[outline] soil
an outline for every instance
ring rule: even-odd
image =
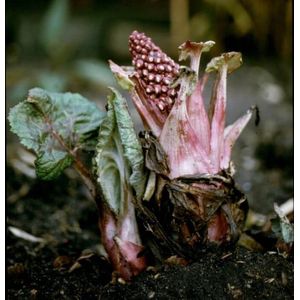
[[[97,226],[97,212],[93,202],[88,200],[88,195],[74,174],[69,172],[54,182],[43,182],[24,176],[8,166],[7,171],[8,180],[7,223],[8,227],[6,240],[7,252],[7,299],[14,299],[293,299],[293,261],[291,257],[287,259],[274,252],[261,253],[247,250],[242,247],[203,251],[203,256],[197,261],[185,266],[166,264],[149,268],[138,276],[129,284],[113,276],[109,263],[102,254],[99,242],[99,232]],[[32,242],[16,236],[11,230],[11,226],[25,231],[44,240],[40,242]]]

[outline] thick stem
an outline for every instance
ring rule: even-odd
[[[97,189],[96,184],[92,177],[92,176],[82,163],[77,157],[75,160],[75,162],[74,167],[82,179],[84,183],[87,187],[94,200],[96,201],[97,197]]]
[[[91,195],[96,202],[98,198],[97,195],[97,185],[91,174],[87,169],[78,156],[77,152],[76,154],[76,149],[70,149],[65,143],[61,136],[54,130],[52,126],[51,125],[52,134],[58,141],[63,148],[68,152],[73,159],[74,161],[74,167],[82,179],[84,183],[87,187],[91,194]],[[97,207],[98,207],[98,203],[97,203]]]

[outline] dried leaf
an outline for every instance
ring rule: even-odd
[[[19,238],[21,238],[28,241],[35,243],[38,243],[45,242],[45,240],[41,238],[34,236],[18,228],[12,226],[8,226],[8,230],[14,235]]]

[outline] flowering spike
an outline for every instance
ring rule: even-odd
[[[164,115],[164,122],[176,98],[177,93],[170,88],[171,82],[177,77],[179,70],[179,65],[177,64],[169,57],[157,46],[152,42],[151,38],[147,37],[145,34],[134,31],[129,38],[129,49],[132,56],[132,63],[135,69],[135,75],[138,79],[138,81],[142,88],[146,92],[147,101],[150,102],[152,107],[158,107],[160,110],[152,112],[160,115]]]
[[[141,117],[145,127],[147,130],[151,130],[155,136],[159,136],[160,133],[167,116],[161,112],[161,108],[157,105],[152,105],[144,91],[144,90],[138,79],[133,77],[132,79],[135,81],[135,90],[131,93],[131,97],[133,102]]]

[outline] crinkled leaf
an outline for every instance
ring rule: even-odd
[[[145,165],[149,170],[153,171],[158,174],[162,174],[166,176],[169,174],[168,159],[166,154],[158,140],[152,135],[148,132],[144,132],[142,139],[142,144],[145,151]]]
[[[41,153],[37,158],[35,162],[37,176],[45,180],[51,180],[55,178],[67,167],[71,165],[72,161],[73,161],[71,156],[67,153],[63,151],[49,151],[47,152]]]
[[[116,90],[113,90],[115,96],[114,101],[116,119],[118,126],[121,141],[124,149],[124,153],[129,163],[131,168],[130,183],[133,187],[135,191],[138,198],[142,198],[144,191],[146,178],[144,171],[144,161],[142,149],[140,142],[135,132],[133,122],[128,112],[128,109],[126,101]]]
[[[37,175],[41,178],[48,180],[56,177],[68,166],[72,163],[72,157],[71,153],[74,149],[91,147],[91,141],[95,135],[105,114],[99,110],[95,104],[78,94],[66,93],[53,93],[37,88],[30,90],[27,99],[11,109],[9,116],[11,130],[19,136],[21,143],[29,149],[34,150],[37,155],[36,166]]]
[[[98,176],[98,181],[101,186],[105,199],[114,212],[118,213],[121,208],[121,202],[124,195],[122,192],[121,186],[124,181],[124,163],[122,147],[118,135],[118,131],[116,127],[116,123],[113,104],[108,100],[107,108],[108,110],[107,115],[100,127],[97,149],[97,154],[95,159],[97,176]]]
[[[145,187],[145,183],[146,177],[144,173],[144,163],[142,149],[134,129],[134,125],[128,111],[126,100],[116,91],[112,89],[113,93],[108,99],[108,110],[107,115],[100,127],[99,140],[97,148],[96,164],[98,179],[103,191],[105,199],[110,206],[117,215],[122,214],[128,203],[129,198],[133,196],[131,186],[134,190],[137,198],[140,199],[143,195]]]
[[[98,183],[100,184],[104,199],[114,216],[106,221],[105,216],[101,220],[104,244],[107,250],[114,268],[125,278],[130,277],[130,271],[134,273],[135,268],[143,268],[145,264],[144,259],[137,257],[142,248],[135,216],[135,208],[134,206],[135,196],[140,200],[144,192],[146,177],[144,173],[144,165],[142,149],[139,141],[134,130],[134,125],[128,111],[126,100],[116,91],[112,89],[113,94],[109,96],[107,106],[107,115],[100,126],[95,165]]]

